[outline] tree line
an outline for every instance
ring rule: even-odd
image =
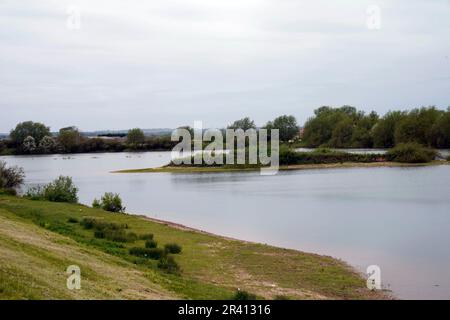
[[[50,128],[44,124],[31,121],[27,121],[18,124],[10,133],[9,139],[0,141],[0,154],[40,154],[63,153],[115,152],[131,150],[170,150],[175,144],[171,141],[170,136],[146,137],[141,129],[131,129],[125,137],[107,137],[106,139],[101,137],[94,137],[90,138],[83,135],[76,126],[61,128],[55,136],[50,132]]]
[[[314,116],[305,123],[302,138],[302,145],[309,147],[317,147],[321,146],[339,148],[391,148],[402,143],[417,143],[427,147],[442,148],[450,148],[450,107],[446,110],[440,110],[433,106],[429,107],[416,108],[409,111],[390,111],[381,117],[374,111],[367,114],[350,106],[343,106],[339,108],[325,107],[314,110]]]
[[[416,108],[408,111],[390,111],[381,117],[374,111],[366,113],[351,106],[333,107],[324,106],[314,110],[314,116],[308,119],[303,128],[300,128],[295,117],[291,115],[282,115],[266,123],[262,128],[269,129],[278,129],[281,142],[296,146],[315,147],[350,148],[391,148],[402,143],[417,143],[427,147],[440,148],[450,148],[450,107],[446,110],[440,110],[433,106],[429,107]],[[90,138],[83,136],[75,126],[61,128],[56,136],[50,132],[50,128],[41,123],[26,121],[18,124],[10,133],[9,139],[0,141],[0,154],[39,154],[62,153],[97,152],[144,151],[151,150],[170,150],[178,143],[171,140],[170,135],[147,137],[141,129],[137,128],[129,130],[127,134],[121,137],[98,137]],[[226,127],[230,129],[258,129],[254,121],[246,117],[235,121]],[[185,128],[193,132],[192,128],[187,126],[179,128]]]
[[[179,142],[171,140],[171,135],[153,136],[149,137],[144,134],[143,130],[138,128],[130,129],[127,134],[120,137],[86,137],[74,126],[61,128],[56,135],[52,134],[49,127],[41,123],[31,121],[27,121],[18,124],[9,134],[9,139],[0,140],[0,154],[36,154],[69,153],[110,152],[135,151],[164,150],[170,150]],[[280,140],[287,141],[292,139],[298,135],[299,129],[295,117],[285,115],[268,122],[265,127],[268,129],[280,128]],[[254,121],[247,117],[236,121],[232,124],[227,128],[248,130],[256,127]],[[194,131],[190,126],[179,127],[184,128],[192,132]]]

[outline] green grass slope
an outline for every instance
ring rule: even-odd
[[[271,299],[281,296],[297,299],[377,299],[387,297],[380,293],[369,292],[365,287],[365,281],[344,263],[333,258],[225,238],[151,220],[137,216],[111,213],[78,205],[28,200],[16,197],[0,195],[0,299],[227,299],[232,297],[237,287],[255,294],[260,298]],[[132,243],[118,243],[94,237],[94,231],[85,229],[79,222],[84,218],[93,218],[97,220],[127,225],[129,231],[139,235],[153,233],[159,247],[175,242],[183,246],[182,254],[173,255],[183,271],[179,275],[169,274],[159,269],[156,261],[132,257],[128,251],[130,247],[144,246],[144,240],[138,240]],[[67,290],[65,269],[70,265],[78,265],[81,270],[81,290]]]

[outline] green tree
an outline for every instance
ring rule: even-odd
[[[374,145],[374,147],[383,148],[392,148],[395,144],[395,134],[396,128],[399,122],[405,117],[405,113],[400,111],[390,111],[381,118],[372,129],[372,134]]]
[[[46,136],[50,135],[50,128],[41,123],[38,123],[30,121],[26,121],[18,124],[10,133],[11,139],[17,147],[21,147],[25,139],[30,136],[34,139],[35,144],[39,144],[42,139]]]
[[[299,128],[297,124],[296,118],[293,116],[284,115],[279,117],[278,117],[272,121],[268,122],[265,127],[268,130],[275,129],[279,129],[279,137],[281,141],[285,142],[291,140],[299,134]]]
[[[80,144],[82,139],[78,129],[74,126],[70,126],[72,127],[66,127],[59,130],[58,141],[61,147],[63,152],[76,152]]]
[[[338,123],[334,128],[332,133],[332,137],[330,141],[330,146],[337,148],[349,147],[350,145],[353,134],[354,126],[353,122],[350,118],[346,118]]]
[[[141,129],[137,128],[136,128],[129,130],[127,136],[127,144],[134,148],[145,142],[145,137],[144,133]]]
[[[442,111],[438,110],[434,107],[427,107],[429,108],[412,109],[405,117],[399,121],[398,125],[395,130],[395,144],[414,142],[424,145],[431,146],[433,133],[433,127],[436,122],[442,115]]]
[[[334,108],[326,106],[322,106],[314,111],[314,116],[306,121],[304,128],[303,139],[307,146],[312,147],[318,147],[322,145],[330,145],[330,140],[332,139],[333,131],[338,123],[346,119],[352,120],[358,116],[355,107],[345,106],[338,108]]]
[[[245,117],[245,118],[238,120],[234,121],[231,125],[228,126],[228,129],[232,129],[236,130],[237,129],[241,129],[245,131],[249,129],[256,129],[255,122],[248,117]]]
[[[450,148],[450,106],[449,109],[437,120],[433,126],[431,136],[432,145],[438,148]]]
[[[369,115],[363,117],[357,122],[356,126],[353,131],[351,142],[351,146],[355,148],[373,148],[373,139],[371,133],[374,126],[377,122],[379,118],[376,112],[372,111]]]

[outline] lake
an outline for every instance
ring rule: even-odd
[[[117,153],[0,157],[10,165],[19,165],[25,169],[27,186],[46,183],[60,175],[71,175],[79,189],[80,202],[87,204],[107,191],[120,193],[129,212],[175,222],[222,235],[327,255],[343,259],[363,273],[368,265],[380,265],[383,287],[390,289],[400,298],[450,298],[450,166],[435,166],[415,168],[365,168],[310,170],[282,172],[274,176],[261,176],[258,172],[177,174],[162,173],[142,174],[111,174],[113,170],[161,166],[170,160],[170,152],[147,152],[143,153]]]

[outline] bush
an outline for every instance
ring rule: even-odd
[[[145,243],[145,247],[148,248],[156,248],[157,246],[157,242],[155,240],[151,239],[147,240]]]
[[[47,185],[44,189],[44,198],[49,201],[57,202],[78,203],[78,195],[77,197],[78,190],[73,183],[72,178],[63,176],[60,176],[55,180]]]
[[[90,229],[94,228],[94,226],[96,222],[96,220],[91,218],[84,218],[81,222],[80,224],[86,229]]]
[[[282,165],[316,164],[327,164],[349,162],[353,162],[364,163],[385,161],[384,156],[379,154],[358,154],[332,150],[324,148],[320,148],[310,152],[298,152],[290,148],[282,147],[280,149],[279,158],[281,166]]]
[[[137,237],[135,233],[130,232],[128,233],[123,230],[113,230],[107,229],[103,231],[106,239],[116,242],[133,242],[137,240]]]
[[[106,211],[113,212],[118,212],[122,213],[125,211],[125,207],[122,206],[122,201],[119,195],[120,194],[116,194],[107,192],[102,196],[101,201],[94,199],[92,206],[95,208],[101,208]]]
[[[426,163],[431,161],[435,158],[437,154],[435,150],[428,149],[419,144],[415,143],[402,143],[393,148],[388,151],[385,158],[389,161],[405,163]]]
[[[26,191],[25,196],[26,197],[32,200],[45,200],[44,197],[44,187],[42,186],[34,186],[36,187],[31,187]]]
[[[84,218],[81,223],[85,229],[95,229],[94,234],[94,238],[105,239],[116,242],[132,242],[137,241],[138,237],[135,233],[131,232],[125,232],[125,229],[129,226],[125,225],[120,225],[115,223],[111,223],[100,221],[90,218]]]
[[[78,223],[78,219],[71,217],[68,219],[69,224],[70,223]]]
[[[130,254],[135,256],[144,258],[157,260],[163,257],[165,252],[161,249],[155,248],[150,248],[132,247],[134,248],[130,248],[129,252]]]
[[[55,202],[78,203],[78,197],[77,195],[78,191],[77,187],[73,183],[72,178],[63,176],[60,176],[52,182],[46,185],[42,186],[33,187],[28,190],[25,195],[33,200],[45,200]]]
[[[165,247],[165,251],[168,253],[174,254],[178,254],[181,253],[182,249],[183,248],[179,245],[175,243],[170,243],[172,244],[166,244]]]
[[[125,228],[121,225],[115,223],[111,223],[100,221],[94,219],[93,225],[95,229],[100,230],[107,230],[105,229],[112,230],[120,230]]]
[[[153,234],[149,233],[145,234],[143,234],[139,236],[139,239],[144,240],[152,240],[154,236]]]
[[[181,270],[179,266],[176,262],[173,257],[165,255],[158,261],[157,267],[169,273],[176,274],[178,274]]]
[[[4,188],[5,189],[11,189],[19,187],[23,182],[25,176],[24,172],[22,168],[16,166],[7,168],[6,166],[6,162],[0,160],[0,189]]]
[[[235,294],[233,298],[233,300],[256,300],[256,296],[253,294],[249,293],[249,292],[238,289]]]

